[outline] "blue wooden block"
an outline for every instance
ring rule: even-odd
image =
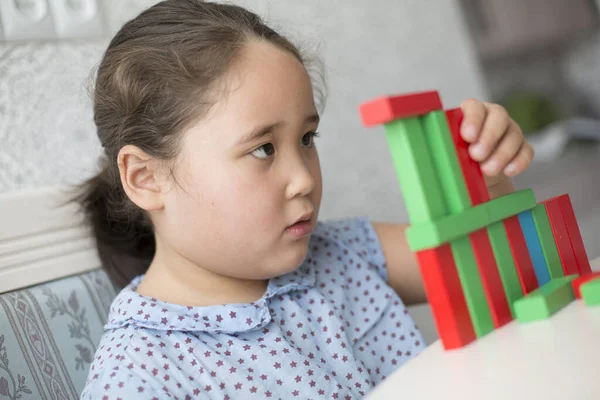
[[[538,283],[540,287],[544,285],[550,281],[550,275],[548,267],[541,244],[531,210],[527,210],[518,214],[518,218],[525,238],[526,243]]]

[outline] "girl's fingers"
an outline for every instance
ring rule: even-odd
[[[481,162],[487,159],[495,150],[495,149],[502,138],[507,132],[511,120],[506,110],[502,106],[491,104],[487,106],[488,110],[487,117],[484,122],[482,130],[477,141],[469,147],[469,153],[474,160]]]
[[[484,103],[474,99],[469,99],[462,102],[460,106],[464,117],[461,126],[461,135],[467,143],[472,143],[477,140],[484,124],[488,111]]]
[[[495,176],[502,172],[515,157],[519,152],[523,146],[524,140],[523,136],[520,131],[512,129],[501,138],[500,142],[489,158],[482,163],[481,166],[482,171],[487,175],[491,176]]]
[[[522,146],[517,154],[509,163],[503,170],[504,174],[508,176],[514,176],[519,174],[528,168],[534,157],[534,151],[531,145],[526,141],[524,141]]]

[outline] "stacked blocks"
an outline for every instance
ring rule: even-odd
[[[566,194],[538,204],[531,189],[519,191],[494,199],[490,198],[479,164],[468,155],[468,144],[461,138],[460,131],[463,116],[460,109],[443,110],[441,99],[435,90],[398,96],[380,98],[362,105],[359,110],[365,126],[383,125],[408,213],[410,226],[406,231],[408,244],[416,256],[439,336],[445,349],[460,348],[491,332],[516,318],[525,322],[549,316],[574,299],[574,282],[580,282],[582,293],[588,292],[589,304],[600,303],[600,278],[583,283],[577,279],[592,273],[570,200]]]

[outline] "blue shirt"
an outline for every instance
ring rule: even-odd
[[[418,354],[425,346],[424,341],[400,298],[388,284],[385,261],[378,239],[369,220],[364,217],[318,223],[310,239],[308,254],[303,264],[293,272],[270,280],[265,294],[254,303],[191,307],[167,303],[138,294],[135,290],[143,276],[137,277],[119,293],[112,303],[106,329],[93,360],[82,399],[264,399],[359,399],[405,362]]]

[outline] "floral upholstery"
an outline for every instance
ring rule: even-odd
[[[89,272],[11,292],[0,294],[0,400],[55,399],[78,399],[86,380],[90,364],[101,336],[111,302],[117,293],[106,274],[98,269]]]

